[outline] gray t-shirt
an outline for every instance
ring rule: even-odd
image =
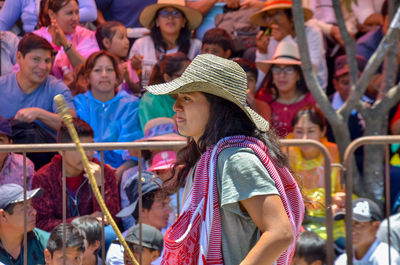
[[[239,204],[240,201],[259,195],[279,195],[274,182],[261,162],[251,149],[245,148],[232,147],[226,149],[221,152],[218,158],[217,179],[217,183],[219,195],[219,201],[222,223],[222,245],[224,264],[237,265],[243,260],[259,238],[260,232],[248,214]],[[188,177],[183,198],[184,201],[193,184],[193,175]]]

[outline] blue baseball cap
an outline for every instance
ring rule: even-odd
[[[12,183],[8,184],[5,184],[1,186],[0,187],[0,209],[4,209],[11,204],[22,202],[24,201],[24,189],[20,185]],[[27,192],[26,196],[27,200],[40,196],[43,192],[42,188],[38,188],[33,190],[27,191]]]
[[[2,116],[0,116],[0,134],[7,135],[5,136],[12,137],[12,130],[10,122]]]
[[[131,204],[120,211],[116,216],[120,218],[126,217],[131,215],[135,211],[137,204],[139,200],[139,173],[136,174],[126,185],[124,189]],[[148,193],[157,189],[162,189],[162,181],[155,175],[147,171],[142,171],[141,177],[142,185],[142,196]]]

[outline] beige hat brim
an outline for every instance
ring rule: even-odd
[[[301,62],[288,59],[277,59],[275,60],[269,60],[257,61],[256,64],[257,68],[266,73],[269,71],[270,67],[272,64],[291,65],[301,65]]]
[[[194,9],[184,6],[177,5],[171,4],[151,4],[153,5],[146,6],[142,11],[139,17],[139,21],[145,28],[152,29],[154,25],[155,21],[155,16],[158,10],[163,8],[166,7],[171,7],[176,9],[180,11],[184,14],[188,24],[188,29],[192,30],[198,27],[201,23],[203,18],[202,14],[198,11]]]
[[[151,86],[144,87],[151,93],[157,95],[172,94],[190,92],[202,92],[218,96],[232,102],[242,109],[259,130],[264,132],[268,131],[269,127],[269,123],[261,116],[256,112],[246,105],[241,104],[232,94],[221,88],[211,83],[207,82],[194,82],[191,80],[187,80],[182,76],[170,82]]]
[[[282,9],[291,9],[292,7],[291,5],[287,4],[275,4],[277,5],[273,5],[265,7],[261,10],[254,14],[250,17],[250,20],[253,24],[265,27],[269,26],[268,25],[265,21],[263,17],[266,12],[271,10]],[[313,16],[313,12],[310,9],[303,7],[303,12],[305,21],[309,20]]]

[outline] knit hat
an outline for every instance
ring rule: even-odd
[[[184,15],[187,21],[189,30],[192,30],[198,27],[201,23],[203,18],[202,14],[198,11],[192,8],[186,7],[184,0],[158,0],[156,4],[152,4],[145,7],[142,11],[139,17],[140,23],[146,28],[151,29],[154,25],[157,12],[161,9],[165,7],[171,7],[181,11]]]
[[[266,132],[269,128],[269,123],[256,112],[250,108],[246,101],[247,76],[243,69],[236,63],[231,60],[226,59],[210,54],[201,54],[195,58],[180,77],[170,82],[146,87],[149,92],[156,95],[171,94],[175,94],[179,92],[202,92],[214,95],[225,99],[235,104],[242,109],[259,130]]]
[[[292,0],[267,0],[265,3],[265,7],[250,17],[250,21],[254,24],[265,27],[268,26],[265,22],[264,16],[267,11],[281,9],[291,9],[292,7]],[[308,8],[304,7],[304,2],[303,4],[303,9],[304,17],[305,21],[309,20],[313,15],[313,12]]]

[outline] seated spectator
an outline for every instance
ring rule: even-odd
[[[142,65],[141,72],[141,83],[143,86],[147,85],[152,71],[152,67],[156,64],[162,54],[167,54],[171,53],[182,52],[188,56],[191,60],[200,53],[201,43],[199,40],[191,38],[191,31],[198,27],[202,21],[202,17],[201,13],[194,9],[185,6],[185,1],[181,0],[176,1],[158,0],[157,4],[148,5],[142,11],[139,20],[143,27],[150,29],[150,36],[146,36],[136,40],[131,49],[129,55],[134,65],[138,66]],[[172,22],[169,21],[172,16]]]
[[[87,78],[89,90],[83,94],[77,95],[74,99],[77,115],[81,119],[87,122],[94,129],[94,142],[127,142],[135,140],[143,136],[140,128],[138,114],[138,108],[139,100],[125,91],[116,92],[116,89],[119,84],[120,76],[117,59],[112,55],[105,51],[100,51],[89,56],[84,65],[85,77]],[[117,169],[124,163],[122,156],[123,151],[113,150],[108,151],[104,151],[104,162]],[[95,156],[100,160],[100,152]]]
[[[271,111],[270,106],[266,102],[259,99],[255,98],[257,92],[256,89],[256,84],[258,73],[257,69],[254,63],[246,59],[242,58],[236,58],[232,59],[241,66],[246,73],[247,79],[247,102],[251,108],[259,114],[269,122],[271,118]]]
[[[32,185],[35,188],[40,187],[45,191],[42,198],[33,200],[33,204],[37,212],[37,221],[38,227],[44,230],[49,231],[62,222],[62,197],[66,195],[67,203],[67,210],[66,214],[67,222],[71,222],[75,218],[84,215],[90,215],[101,220],[101,210],[99,205],[95,198],[88,179],[85,175],[81,158],[78,151],[66,151],[54,156],[51,162],[44,166],[37,172],[33,178]],[[104,201],[114,219],[116,214],[120,208],[118,192],[118,188],[114,172],[109,166],[104,165]],[[79,119],[74,119],[73,124],[82,143],[93,143],[93,131],[87,123]],[[97,182],[98,188],[102,185],[99,161],[93,157],[93,151],[86,151],[88,159]],[[68,132],[66,125],[62,125],[57,135],[57,143],[71,143],[72,141]],[[105,218],[105,235],[106,247],[114,239],[115,235],[113,230]],[[62,193],[62,169],[63,159],[65,159],[66,185],[66,194]]]
[[[142,256],[142,265],[151,265],[160,255],[162,251],[163,247],[163,236],[161,232],[154,227],[146,224],[142,224],[142,239],[140,243],[140,227],[138,224],[129,230],[125,238],[126,242],[133,253],[138,262],[141,254]],[[129,256],[124,252],[124,264],[131,264]]]
[[[228,32],[221,28],[212,28],[205,33],[202,40],[202,44],[201,53],[205,54],[206,53],[213,54],[221,57],[227,59],[231,56],[233,49],[233,44],[231,36]]]
[[[10,183],[14,183],[24,187],[24,164],[22,155],[11,152],[0,152],[0,185],[2,185]],[[8,120],[0,116],[0,145],[5,144],[12,144],[12,131],[11,126]],[[26,157],[26,176],[27,188],[30,189],[33,176],[35,172],[33,163]]]
[[[184,141],[187,139],[179,134],[175,123],[173,119],[163,117],[150,120],[145,127],[145,136],[137,141]],[[121,205],[122,209],[126,207],[130,204],[126,191],[127,184],[131,182],[133,178],[136,178],[138,174],[139,168],[138,166],[130,168],[123,173],[120,185]],[[164,150],[142,150],[141,152],[142,162],[142,172],[147,170],[152,164],[152,161],[156,153],[163,151]],[[125,229],[128,229],[134,225],[134,219],[131,217],[122,218],[123,225]],[[129,151],[133,156],[137,157],[138,155],[136,150]]]
[[[267,0],[263,9],[253,15],[250,19],[253,23],[260,26],[267,27],[266,31],[260,31],[257,36],[256,41],[257,48],[256,57],[256,61],[266,60],[270,60],[273,58],[278,45],[282,40],[291,42],[296,44],[296,36],[293,19],[292,10],[292,1],[286,1],[282,2],[273,0]],[[326,90],[328,81],[328,71],[325,56],[325,51],[322,34],[318,28],[306,26],[306,34],[309,50],[310,58],[316,72],[318,83],[324,91]],[[305,7],[303,7],[304,16],[306,21],[311,18],[313,14],[311,10]],[[263,72],[259,72],[257,87],[261,87],[261,82],[264,76]]]
[[[306,231],[301,233],[298,238],[296,244],[296,248],[291,265],[325,265],[327,261],[326,258],[326,244],[325,240],[313,232]]]
[[[305,204],[307,209],[307,216],[303,224],[306,229],[314,232],[326,240],[325,213],[325,171],[324,166],[325,160],[322,154],[317,148],[310,146],[291,146],[287,149],[289,164],[294,173],[300,177],[302,182],[303,192],[306,198]],[[319,141],[326,147],[329,152],[332,163],[340,163],[339,152],[336,144],[328,141],[325,136],[326,128],[326,122],[322,113],[316,108],[312,106],[306,106],[298,111],[293,118],[292,123],[293,133],[288,135],[287,138],[302,139],[309,139]],[[334,214],[339,211],[344,209],[344,204],[345,194],[342,190],[340,180],[340,173],[338,168],[331,168],[331,193],[333,197],[332,208]],[[343,222],[338,221],[334,223],[334,240],[345,236]]]
[[[290,42],[282,41],[279,44],[275,52],[273,59],[264,61],[257,62],[257,66],[265,71],[269,69],[266,79],[267,80],[266,87],[258,91],[256,98],[268,103],[271,109],[271,126],[276,129],[279,136],[284,137],[292,131],[291,121],[294,115],[298,110],[307,105],[315,105],[315,100],[307,88],[300,65],[300,56],[296,45]]]
[[[145,92],[142,97],[139,104],[139,118],[141,127],[143,132],[146,124],[152,119],[163,117],[167,117],[172,118],[175,114],[172,108],[176,100],[169,95],[154,95],[148,92]],[[169,54],[163,56],[159,59],[158,63],[154,65],[149,81],[149,85],[161,84],[162,83],[169,82],[181,76],[184,71],[190,62],[189,58],[182,52],[175,53]]]
[[[104,50],[109,52],[117,58],[123,81],[122,85],[122,89],[131,94],[140,94],[141,90],[141,87],[137,73],[130,62],[130,60],[125,60],[128,54],[130,46],[129,45],[129,40],[127,36],[127,30],[124,25],[116,21],[108,21],[98,26],[96,30],[96,38],[99,46],[101,50]]]
[[[0,115],[8,119],[13,119],[12,123],[13,129],[13,137],[14,143],[32,143],[55,142],[55,136],[53,132],[59,128],[61,123],[61,117],[56,113],[57,107],[53,99],[57,94],[62,94],[67,102],[68,107],[72,109],[71,114],[75,117],[75,112],[72,97],[68,88],[64,83],[49,75],[52,63],[52,58],[53,48],[46,40],[36,35],[29,33],[22,38],[18,45],[17,60],[19,67],[19,72],[0,77],[0,89],[2,96],[0,99]],[[33,154],[28,154],[34,163],[37,169],[49,161],[54,154]]]
[[[380,43],[387,31],[390,25],[388,9],[388,2],[389,1],[385,0],[382,5],[380,11],[383,23],[382,25],[375,29],[370,31],[366,34],[362,36],[357,40],[356,45],[356,54],[362,56],[368,61],[369,59],[378,47]],[[361,5],[360,8],[364,8]],[[370,0],[366,2],[371,2]],[[377,1],[380,2],[382,1]]]
[[[82,264],[82,260],[86,245],[84,232],[79,229],[71,224],[65,224],[61,223],[52,230],[50,237],[47,243],[46,249],[44,251],[46,265],[80,264]],[[65,246],[65,257],[64,255],[63,246]],[[64,235],[64,230],[65,232],[65,238]]]
[[[149,172],[143,171],[141,176],[142,186],[142,212],[139,213],[138,200],[139,200],[138,185],[139,178],[138,173],[128,184],[125,189],[131,204],[122,209],[117,215],[120,218],[129,216],[133,216],[134,220],[139,220],[139,214],[141,215],[141,222],[144,224],[151,225],[160,231],[168,226],[168,222],[171,211],[170,203],[170,199],[167,193],[162,188],[162,183],[160,179]],[[124,257],[122,245],[112,244],[107,254],[107,258],[106,263],[115,265],[119,264],[123,264]],[[126,236],[126,232],[122,234]]]
[[[20,186],[16,184],[5,184],[0,187],[0,264],[23,264],[24,260],[23,254],[24,230],[24,189]],[[26,226],[27,236],[27,259],[29,265],[44,264],[44,255],[43,255],[49,235],[45,232],[36,228],[36,211],[32,205],[32,199],[38,197],[43,193],[43,189],[37,188],[37,189],[26,191],[26,200],[27,222]]]
[[[6,0],[0,13],[0,30],[4,31],[7,30],[11,30],[18,20],[21,19],[22,27],[22,32],[26,33],[34,31],[38,23],[38,11],[41,7],[37,5],[41,2],[33,0]],[[80,17],[79,22],[90,22],[95,20],[97,15],[95,2],[91,0],[79,0],[79,9]],[[46,3],[42,0],[42,4]]]
[[[0,33],[1,51],[1,56],[0,75],[5,75],[11,73],[15,64],[16,64],[16,57],[18,44],[19,40],[17,36],[13,33],[9,31],[1,31]],[[1,12],[0,14],[0,22],[1,20]]]
[[[52,69],[52,74],[59,79],[63,79],[65,76],[72,79],[72,69],[83,63],[90,54],[99,50],[94,32],[83,27],[79,26],[79,9],[77,0],[47,0],[46,5],[40,9],[39,20],[41,27],[40,29],[34,31],[34,33],[44,38],[51,43],[57,53],[55,57]]]
[[[351,9],[357,19],[359,31],[365,33],[373,30],[382,25],[383,17],[380,11],[385,0],[364,0],[361,2],[351,2]]]
[[[68,107],[74,109],[74,107],[69,89],[60,81],[49,75],[52,62],[52,58],[53,48],[46,40],[33,34],[26,34],[18,44],[17,61],[20,66],[19,72],[0,77],[0,84],[2,95],[0,99],[0,104],[2,107],[0,111],[0,115],[8,119],[14,118],[16,120],[29,123],[37,122],[55,131],[60,127],[61,119],[56,113],[56,105],[53,101],[54,95],[61,94],[65,97]]]
[[[353,256],[353,264],[389,264],[400,264],[400,257],[398,252],[394,248],[390,247],[391,254],[391,259],[390,262],[388,256],[389,246],[385,243],[381,242],[375,237],[378,230],[380,223],[383,218],[383,214],[381,208],[374,202],[365,198],[359,198],[354,200],[353,199],[352,214],[352,234]],[[347,264],[347,254],[345,253],[336,258],[335,265],[343,265]],[[343,219],[346,213],[342,212],[336,215],[334,219]]]
[[[97,255],[100,248],[100,244],[102,236],[102,226],[100,222],[95,217],[89,216],[82,216],[75,219],[70,223],[79,229],[85,234],[86,242],[87,242],[85,251],[82,258],[82,265],[94,265],[101,264],[101,258]]]

